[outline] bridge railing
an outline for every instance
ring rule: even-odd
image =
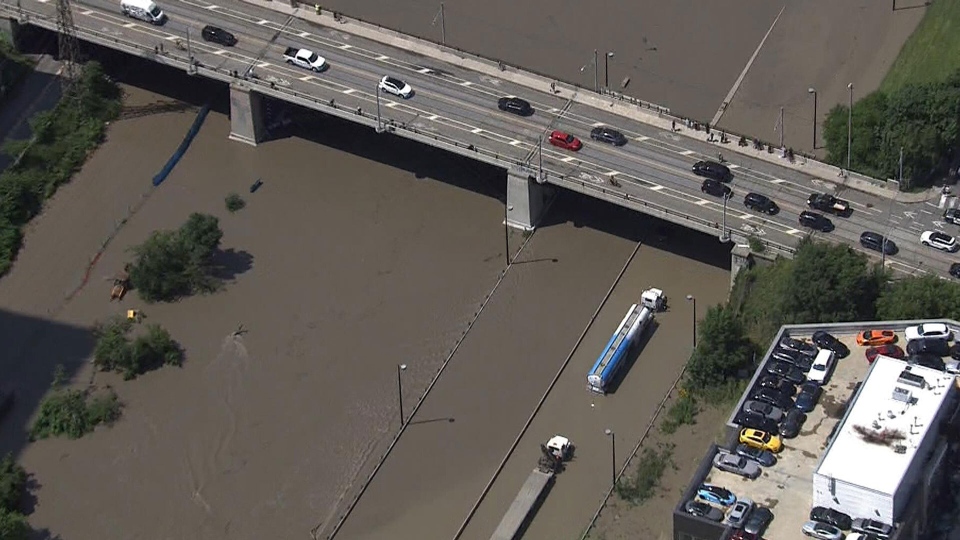
[[[358,117],[366,124],[373,126],[379,124],[377,115],[359,108],[349,107],[330,99],[323,99],[285,86],[282,80],[241,75],[238,71],[204,64],[196,59],[188,58],[185,51],[170,51],[137,43],[119,35],[79,26],[78,32],[87,39],[122,51],[226,82],[242,83],[262,94],[298,104],[343,118]],[[704,232],[722,232],[722,223],[671,209],[625,192],[544,167],[545,179],[555,184],[614,203],[634,208]],[[506,168],[516,168],[534,177],[541,171],[527,161],[504,155],[495,150],[463,142],[448,136],[419,128],[414,125],[387,120],[380,125],[388,132],[406,131],[410,138],[432,141],[432,145],[464,155],[471,155],[481,161]],[[56,32],[57,26],[55,17],[14,5],[7,0],[0,0],[0,14],[15,18],[25,24],[34,24]],[[790,257],[795,253],[795,248],[759,238],[773,252]],[[739,235],[740,231],[727,229],[728,234]]]

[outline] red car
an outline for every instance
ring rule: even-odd
[[[579,151],[582,147],[582,142],[577,138],[567,133],[560,131],[553,131],[550,136],[549,139],[550,144],[562,148],[573,151]]]
[[[868,348],[865,352],[865,355],[868,363],[873,363],[878,356],[881,355],[892,358],[898,359],[902,359],[906,356],[904,350],[899,346],[891,344],[887,344],[881,346]]]

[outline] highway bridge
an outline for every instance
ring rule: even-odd
[[[905,273],[933,272],[944,277],[955,256],[920,246],[919,235],[924,230],[939,229],[954,234],[958,228],[942,221],[943,207],[955,204],[955,198],[898,194],[877,181],[852,175],[840,176],[837,169],[812,161],[789,162],[778,154],[711,141],[705,132],[690,128],[663,108],[614,94],[604,94],[363,22],[271,0],[171,0],[160,3],[170,20],[160,28],[121,16],[118,0],[87,0],[71,2],[78,38],[229,84],[231,90],[231,138],[253,145],[266,140],[261,96],[268,96],[365,125],[387,136],[401,136],[498,166],[507,171],[507,224],[531,230],[545,211],[556,188],[573,190],[742,244],[749,237],[759,238],[773,254],[791,256],[798,241],[812,232],[798,225],[797,218],[811,192],[828,191],[851,201],[852,215],[832,218],[836,228],[830,233],[812,233],[821,238],[854,246],[865,229],[889,235],[901,249],[884,261],[890,268]],[[57,31],[55,0],[0,0],[0,17],[7,32],[15,35],[19,26],[32,25]],[[716,157],[722,151],[734,172],[734,197],[727,201],[701,193],[701,179],[690,172],[693,162]],[[288,47],[310,48],[326,58],[331,68],[316,74],[285,64],[281,54]],[[741,202],[747,192],[763,193],[776,201],[783,211],[772,217],[746,210]],[[384,74],[400,78],[412,86],[416,94],[406,100],[378,94],[377,83]],[[235,33],[240,42],[232,48],[199,40],[201,28],[208,23]],[[627,135],[628,143],[619,148],[589,140],[590,129],[607,124]],[[585,148],[574,153],[547,145],[545,138],[555,128],[582,138]],[[526,118],[498,111],[497,100],[503,96],[519,96],[531,103],[536,113]]]

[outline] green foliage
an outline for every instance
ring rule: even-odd
[[[755,353],[755,349],[746,336],[743,324],[737,313],[727,305],[719,305],[710,308],[698,326],[698,343],[687,367],[685,389],[695,395],[708,388],[725,383],[729,380],[741,378],[742,372],[752,366]]]
[[[234,213],[242,209],[246,206],[246,202],[239,194],[235,193],[230,193],[225,199],[225,204],[226,208],[229,212]]]
[[[801,242],[793,260],[790,278],[785,285],[782,305],[786,323],[843,322],[875,319],[874,303],[879,293],[883,275],[869,267],[867,257],[848,246],[815,242],[808,240]]]
[[[671,406],[668,410],[665,417],[661,422],[660,430],[667,434],[673,434],[681,425],[692,425],[696,423],[696,417],[700,410],[696,399],[688,394],[684,394],[676,401]]]
[[[38,113],[30,121],[33,131],[33,140],[7,143],[4,151],[14,157],[20,156],[20,161],[0,174],[0,276],[8,271],[21,245],[21,227],[40,212],[44,200],[48,198],[80,168],[89,154],[105,137],[106,123],[118,117],[120,110],[120,88],[106,77],[101,66],[94,61],[84,66],[78,81],[73,87],[72,95],[64,97],[54,110]]]
[[[938,0],[929,3],[923,18],[912,34],[902,47],[896,59],[881,84],[881,89],[887,93],[911,84],[942,81],[944,76],[960,68],[960,34],[956,31],[960,22],[960,0]]]
[[[0,463],[0,508],[7,510],[16,510],[26,490],[27,475],[24,469],[15,462],[12,455],[8,453]]]
[[[4,508],[0,508],[0,540],[28,540],[32,532],[25,517],[18,512]]]
[[[220,281],[216,278],[213,257],[220,243],[222,236],[217,217],[195,213],[176,231],[156,231],[142,244],[134,248],[135,260],[130,269],[130,281],[143,299],[149,302],[168,301],[199,292],[212,292],[219,287]]]
[[[616,492],[620,498],[632,504],[640,504],[653,496],[667,467],[673,464],[671,456],[674,448],[673,444],[661,445],[656,449],[646,448],[641,453],[637,468],[632,476],[622,476],[616,485]]]
[[[138,336],[132,341],[127,337],[132,326],[129,320],[118,317],[114,317],[94,328],[97,340],[94,350],[94,364],[101,370],[121,373],[126,380],[132,379],[150,370],[166,365],[182,366],[183,352],[167,331],[158,325],[148,325],[144,334]]]
[[[41,402],[37,418],[30,430],[30,440],[37,440],[50,437],[65,436],[72,439],[77,439],[90,432],[99,424],[110,425],[120,417],[122,406],[115,392],[111,390],[95,394],[87,391],[62,387],[63,382],[63,369],[58,365],[51,391]]]
[[[939,318],[960,319],[960,285],[931,275],[905,278],[891,283],[885,287],[876,303],[878,318],[885,320],[902,320]]]
[[[748,237],[748,244],[751,251],[757,253],[762,253],[766,250],[766,246],[756,235],[752,235]]]

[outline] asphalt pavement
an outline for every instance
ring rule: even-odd
[[[654,208],[666,208],[700,230],[727,230],[740,237],[756,236],[776,246],[791,246],[808,235],[859,247],[858,238],[865,229],[888,234],[900,246],[900,253],[885,260],[892,269],[909,273],[931,271],[943,276],[955,256],[920,246],[919,233],[931,229],[957,232],[939,219],[942,212],[937,200],[909,203],[843,188],[801,171],[731,151],[726,154],[734,173],[734,197],[727,203],[701,192],[701,180],[689,169],[699,159],[716,159],[718,146],[580,103],[566,96],[543,92],[433,59],[247,3],[229,0],[212,3],[201,0],[172,0],[162,5],[171,19],[161,28],[123,17],[113,1],[91,0],[74,4],[76,25],[140,43],[168,55],[193,55],[201,64],[251,74],[280,88],[288,88],[370,113],[378,112],[385,121],[455,138],[462,143],[475,145],[543,169],[556,176],[618,196],[640,200]],[[828,190],[850,201],[853,212],[849,217],[831,217],[836,229],[830,233],[814,233],[799,226],[797,218],[811,192]],[[318,51],[330,64],[330,69],[318,74],[283,64],[282,53],[287,47],[303,47]],[[760,192],[773,198],[783,210],[770,217],[745,210],[741,198],[748,192]],[[379,78],[388,73],[411,84],[416,94],[407,101],[376,92]],[[224,47],[197,39],[204,24],[215,24],[237,35],[239,42],[235,47]],[[554,129],[565,131],[584,140],[584,149],[575,153],[539,143]],[[618,148],[589,140],[591,128],[610,124],[628,136],[629,144]],[[518,96],[530,102],[536,114],[525,118],[498,111],[496,103],[501,96]],[[51,2],[25,0],[24,8],[51,15],[56,11]]]

